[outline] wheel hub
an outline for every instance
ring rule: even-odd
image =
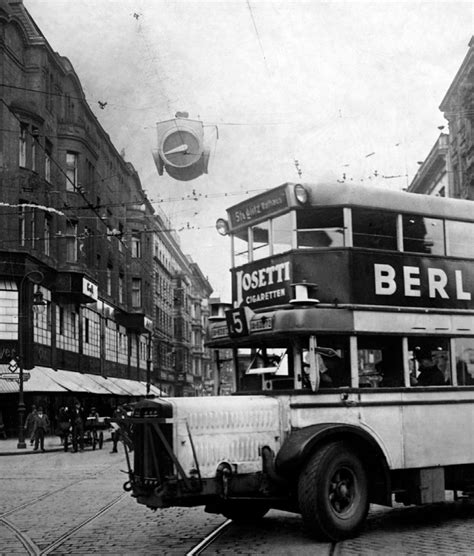
[[[343,513],[349,510],[354,500],[354,481],[351,472],[346,469],[344,470],[338,470],[331,481],[329,493],[329,498],[332,508],[338,513]]]

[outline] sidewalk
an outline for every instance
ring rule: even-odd
[[[17,446],[18,442],[18,438],[9,438],[7,439],[0,439],[0,456],[13,455],[25,455],[42,454],[41,450],[34,451],[29,438],[25,438],[26,448],[20,450]],[[58,436],[52,435],[54,436],[46,436],[44,440],[44,446],[46,452],[61,451],[63,450],[60,440]]]

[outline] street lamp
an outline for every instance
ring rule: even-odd
[[[25,410],[23,386],[24,378],[23,374],[24,366],[24,356],[23,352],[24,348],[23,343],[25,311],[29,303],[25,303],[26,294],[23,290],[27,287],[29,282],[39,285],[43,281],[44,277],[43,273],[39,271],[34,270],[27,273],[20,282],[18,293],[19,295],[18,309],[19,313],[18,324],[18,354],[17,359],[19,367],[19,392],[18,415],[19,419],[18,440],[17,449],[25,449],[26,445],[24,437],[24,416]],[[40,312],[44,309],[45,304],[42,293],[38,288],[33,295],[32,303],[31,303],[33,311]]]

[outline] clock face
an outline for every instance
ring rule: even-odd
[[[191,132],[184,130],[177,129],[168,134],[165,138],[162,144],[162,155],[165,163],[178,167],[185,168],[195,163],[201,158],[202,150],[199,139]]]

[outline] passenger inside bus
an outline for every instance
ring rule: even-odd
[[[417,351],[415,348],[415,357],[418,363],[418,373],[419,373],[415,379],[415,386],[431,386],[446,385],[446,379],[442,370],[437,365],[433,359],[432,350],[424,348],[419,348]]]
[[[335,388],[343,386],[348,386],[350,382],[349,374],[344,369],[344,365],[342,359],[337,352],[332,356],[320,355],[325,370],[320,370],[321,378],[320,387],[333,387]]]
[[[402,348],[401,338],[386,336],[372,336],[360,336],[358,339],[358,352],[359,386],[363,388],[386,387],[399,387],[403,386],[403,371]]]

